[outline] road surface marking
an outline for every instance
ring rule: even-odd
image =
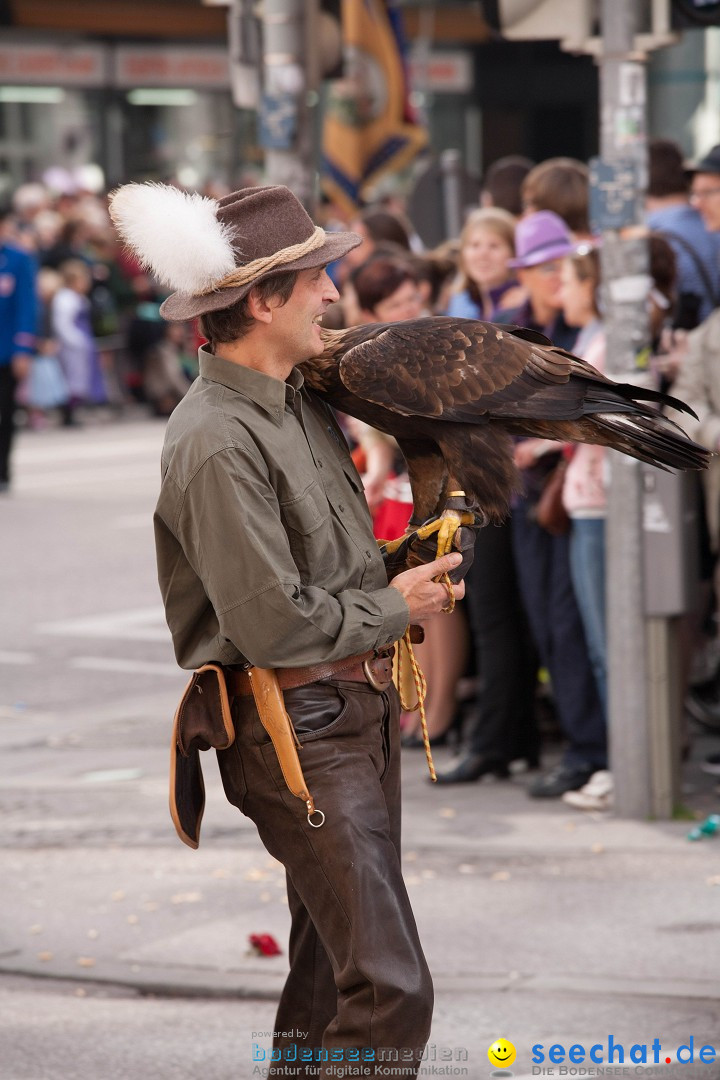
[[[151,607],[43,623],[39,624],[36,629],[39,633],[60,636],[102,638],[143,641],[169,641],[169,634],[162,606],[156,605]]]
[[[157,675],[177,677],[182,673],[176,664],[146,661],[137,661],[130,659],[83,656],[70,659],[69,666],[75,669],[84,670],[147,675]]]

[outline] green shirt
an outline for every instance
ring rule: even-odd
[[[303,666],[338,659],[382,647],[400,638],[408,625],[409,610],[399,591],[388,586],[384,565],[375,540],[361,482],[331,411],[307,390],[301,373],[294,368],[287,383],[200,350],[200,374],[169,420],[162,454],[162,484],[154,521],[160,587],[179,665],[190,670],[210,661],[236,665],[246,660],[260,667]]]

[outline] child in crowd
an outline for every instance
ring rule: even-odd
[[[89,402],[103,401],[102,381],[97,350],[91,327],[91,305],[88,297],[92,284],[91,272],[87,264],[79,259],[69,259],[60,266],[62,285],[53,298],[51,304],[52,333],[58,344],[58,357],[68,386],[68,399],[63,408],[63,426],[77,426],[76,412],[78,405]]]

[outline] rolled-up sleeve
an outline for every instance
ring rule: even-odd
[[[187,559],[202,583],[218,620],[221,634],[251,663],[260,667],[303,666],[339,659],[382,647],[401,637],[409,622],[408,606],[399,591],[390,586],[370,591],[351,587],[332,592],[332,571],[328,573],[327,589],[302,581],[283,522],[281,507],[262,458],[252,450],[237,445],[220,450],[205,461],[185,489],[176,526],[178,538]]]

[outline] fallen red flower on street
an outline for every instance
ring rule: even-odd
[[[251,946],[258,955],[269,956],[281,955],[282,951],[273,936],[269,934],[250,934],[249,941]]]

